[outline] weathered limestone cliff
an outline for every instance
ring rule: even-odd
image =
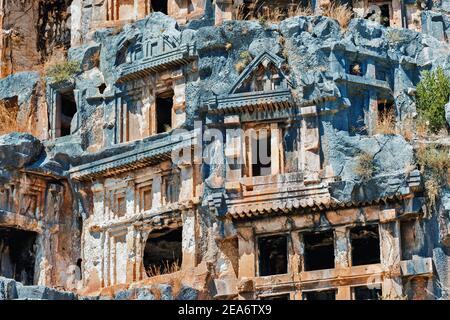
[[[312,2],[309,15],[287,1],[273,1],[282,18],[274,19],[271,5],[260,12],[253,1],[206,1],[76,0],[0,2],[2,21],[0,100],[5,111],[14,110],[15,127],[8,129],[5,121],[0,135],[0,277],[0,299],[288,299],[292,300],[449,299],[450,282],[450,218],[449,161],[450,96],[444,96],[446,104],[439,113],[441,130],[433,130],[434,122],[423,123],[421,102],[424,71],[443,72],[443,79],[450,77],[449,4],[405,1],[370,2],[352,1],[352,8],[334,7],[355,18],[345,23],[331,14],[329,1]],[[15,33],[23,34],[22,42],[9,42]]]

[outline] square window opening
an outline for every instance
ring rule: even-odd
[[[259,276],[266,276],[282,274],[286,274],[288,271],[288,260],[287,235],[276,235],[274,236],[260,237],[258,240],[259,272]]]
[[[271,157],[272,155],[270,134],[258,134],[258,137],[252,137],[252,174],[254,177],[271,175]]]
[[[151,2],[152,12],[160,12],[167,15],[168,13],[168,5],[167,0],[152,0]]]
[[[337,290],[333,289],[332,290],[312,291],[307,292],[303,292],[302,297],[303,295],[303,300],[336,300],[336,291]]]
[[[158,95],[156,99],[156,120],[157,134],[161,133],[168,132],[172,130],[172,121],[173,103],[173,99],[174,95],[173,90],[164,94]]]
[[[380,248],[379,229],[378,225],[370,225],[372,226],[356,227],[350,230],[351,249],[352,261],[352,266],[367,265],[380,263]]]
[[[261,297],[260,300],[271,301],[286,301],[290,300],[290,294],[287,293],[287,294],[274,295],[270,296]]]
[[[56,133],[56,137],[60,137],[69,136],[71,133],[71,127],[72,121],[74,117],[77,112],[77,107],[75,99],[74,91],[72,90],[62,92],[58,93],[59,97],[56,108],[57,115],[56,116],[57,121],[56,128],[57,128]]]
[[[381,300],[382,292],[380,284],[375,286],[362,286],[354,287],[353,290],[354,300]]]
[[[331,269],[335,267],[334,244],[334,235],[332,230],[331,231],[307,233],[303,235],[303,239],[305,248],[304,259],[304,271],[310,271],[327,269]]]

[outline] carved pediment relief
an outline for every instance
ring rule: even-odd
[[[118,46],[119,48],[117,58],[117,65],[128,63],[144,59],[155,57],[174,50],[180,47],[181,41],[172,36],[163,35],[157,38],[154,38],[143,41],[142,34],[130,37],[125,37],[120,41]]]
[[[256,92],[272,91],[283,90],[292,88],[292,83],[282,69],[283,64],[285,60],[267,51],[261,54],[257,57],[246,67],[230,90],[229,95],[234,94]]]
[[[120,40],[118,44],[118,48],[116,59],[116,65],[119,65],[132,62],[136,60],[142,59],[143,55],[142,54],[142,35],[136,35],[129,37],[125,37]]]
[[[247,112],[253,112],[261,110],[288,108],[294,106],[294,100],[292,94],[293,84],[283,70],[285,60],[278,56],[266,51],[261,54],[252,61],[243,71],[234,84],[226,94],[221,95],[208,99],[205,103],[208,107],[208,112],[220,114],[233,114]]]
[[[195,44],[182,44],[180,39],[172,36],[162,35],[162,36],[145,40],[137,38],[132,47],[128,47],[127,54],[126,65],[124,62],[121,72],[121,76],[117,82],[122,82],[142,77],[154,72],[158,72],[162,70],[171,68],[189,63],[196,58],[196,53]]]
[[[177,49],[180,45],[180,40],[172,36],[163,35],[161,37],[147,41],[145,44],[146,50],[146,57],[150,57],[157,56],[157,55]]]

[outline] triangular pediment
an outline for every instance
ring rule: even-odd
[[[254,92],[275,91],[283,89],[292,89],[292,83],[283,71],[282,66],[285,61],[284,59],[270,52],[265,51],[253,60],[243,71],[229,92],[230,95],[234,94]]]
[[[163,50],[161,51],[165,52],[176,49],[180,45],[180,41],[174,37],[170,36],[163,36],[162,42],[163,48]]]

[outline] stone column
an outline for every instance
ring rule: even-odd
[[[195,209],[190,209],[182,212],[183,229],[182,230],[182,269],[184,270],[196,267],[196,228]]]
[[[392,16],[390,20],[390,26],[393,27],[399,27],[397,28],[403,27],[402,24],[402,17],[403,13],[402,10],[402,6],[401,1],[397,0],[392,0]]]
[[[401,299],[403,296],[403,290],[400,266],[401,257],[400,236],[400,228],[399,221],[394,221],[388,220],[387,222],[380,221],[379,229],[380,235],[381,264],[385,274],[383,278],[382,288],[383,296],[389,299]]]
[[[93,209],[94,223],[100,223],[106,219],[105,214],[105,190],[103,184],[99,183],[94,183],[91,189],[93,194]]]
[[[371,89],[367,91],[369,96],[368,99],[369,100],[368,113],[364,116],[366,117],[365,121],[368,131],[369,134],[373,134],[375,130],[377,124],[378,118],[378,96],[376,91],[372,89]]]
[[[338,287],[336,295],[336,300],[352,300],[351,287],[349,286],[341,286],[339,287]]]
[[[172,127],[177,128],[181,127],[186,121],[186,111],[185,113],[186,107],[185,95],[186,87],[186,80],[182,69],[178,69],[172,73],[172,79],[174,82],[173,89],[174,87],[173,110],[173,114]]]
[[[156,174],[155,175],[153,180],[152,191],[153,195],[152,208],[157,208],[155,209],[161,208],[162,204],[162,189],[161,191],[162,185],[162,179],[161,172],[160,172]]]
[[[241,279],[245,277],[251,278],[256,276],[255,264],[257,263],[256,258],[253,228],[250,227],[238,228],[238,235],[239,257],[239,268],[238,277]]]
[[[316,183],[320,181],[319,173],[321,168],[320,155],[320,137],[318,124],[317,107],[314,106],[302,108],[302,117],[303,115],[301,131],[302,161],[303,165],[302,169],[304,173],[304,180],[305,184],[312,183]]]
[[[274,123],[270,125],[271,149],[271,173],[272,175],[276,175],[280,173],[280,150],[282,151],[283,150],[281,140],[281,135],[280,130],[277,123]]]
[[[296,281],[300,281],[300,273],[302,269],[302,259],[304,252],[304,244],[298,231],[295,231],[290,233],[292,243],[293,251],[290,255],[290,268],[291,272],[293,275],[293,280]]]
[[[334,231],[335,239],[335,269],[344,269],[349,268],[350,264],[349,261],[350,261],[349,257],[350,253],[349,230],[344,226],[336,227]]]
[[[52,124],[53,124],[51,129],[52,131],[52,138],[55,139],[61,135],[61,96],[57,90],[55,90],[51,89],[53,98],[52,101],[53,105],[51,108]]]
[[[373,59],[368,58],[366,61],[366,71],[364,76],[367,78],[372,79],[376,79],[376,67],[375,63]]]
[[[190,165],[185,164],[180,166],[179,165],[180,171],[181,186],[180,189],[179,202],[182,203],[188,202],[188,201],[192,200],[193,196],[194,187],[193,174],[193,167]]]
[[[126,198],[126,212],[125,216],[130,217],[136,214],[135,209],[135,199],[136,195],[135,194],[136,192],[135,181],[132,180],[128,181],[125,198]]]
[[[139,259],[137,258],[140,253],[137,249],[137,243],[138,233],[134,225],[127,227],[126,243],[127,245],[127,249],[126,260],[127,258],[126,267],[126,283],[130,283],[138,280],[137,269],[137,263]]]
[[[372,89],[368,90],[369,100],[368,113],[366,116],[366,123],[368,130],[369,134],[373,134],[377,124],[378,118],[378,95],[376,90]],[[373,59],[367,59],[366,66],[366,71],[365,76],[366,78],[376,80],[376,68],[375,63]]]
[[[100,277],[102,281],[103,286],[107,286],[111,285],[111,276],[110,278],[111,272],[110,273],[111,265],[111,260],[110,255],[111,239],[109,230],[102,233],[103,252],[103,269],[101,275],[100,273]]]
[[[244,135],[243,131],[240,127],[240,119],[238,115],[224,116],[224,122],[226,126],[226,136],[225,155],[227,164],[226,169],[226,189],[229,191],[240,191],[241,187],[239,180],[242,176],[242,167],[244,163],[244,156],[243,150],[245,150],[244,145]]]

